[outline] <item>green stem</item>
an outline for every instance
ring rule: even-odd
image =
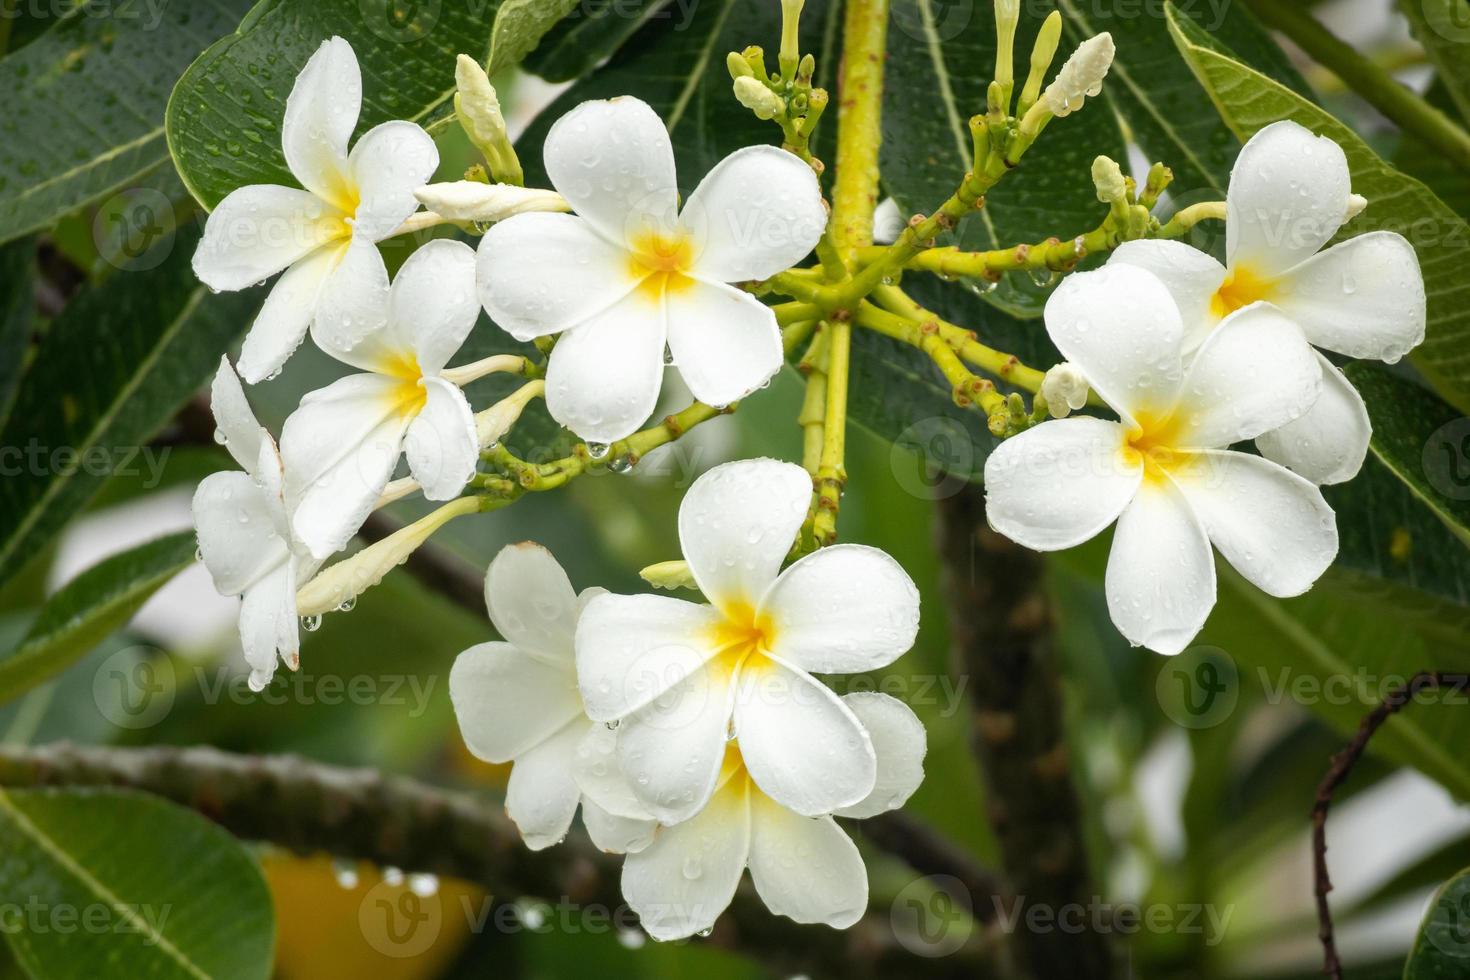
[[[1337,74],[1347,85],[1406,132],[1415,135],[1431,147],[1443,153],[1462,170],[1470,171],[1470,135],[1447,116],[1398,82],[1383,68],[1331,33],[1307,12],[1294,4],[1280,0],[1246,0],[1247,6],[1264,22],[1285,34],[1320,64]]]

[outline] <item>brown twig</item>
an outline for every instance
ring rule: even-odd
[[[1336,946],[1333,921],[1327,897],[1332,888],[1326,861],[1326,821],[1334,794],[1347,779],[1373,736],[1384,723],[1423,691],[1448,687],[1461,691],[1470,685],[1470,675],[1421,672],[1412,677],[1405,686],[1390,691],[1379,705],[1363,718],[1354,737],[1344,749],[1333,757],[1329,770],[1319,785],[1311,814],[1313,829],[1312,839],[1316,904],[1319,921],[1319,936],[1324,952],[1323,973],[1334,980],[1342,980],[1343,972]]]

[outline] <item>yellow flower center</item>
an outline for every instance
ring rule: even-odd
[[[694,260],[693,243],[684,231],[666,235],[655,232],[644,232],[635,236],[631,242],[629,274],[639,282],[638,293],[652,300],[659,300],[668,293],[685,289],[693,285],[693,280],[686,275]]]
[[[1177,411],[1161,415],[1148,412],[1138,412],[1136,416],[1137,425],[1131,428],[1121,452],[1125,466],[1143,466],[1145,479],[1157,481],[1163,479],[1167,472],[1182,463],[1187,455],[1176,448],[1178,442],[1180,423]]]
[[[720,651],[712,662],[732,676],[737,670],[746,671],[763,668],[771,663],[765,655],[772,647],[776,630],[769,616],[758,616],[753,606],[743,601],[725,606],[725,619],[713,628],[710,639],[712,646]]]
[[[1260,301],[1273,301],[1277,294],[1278,283],[1274,278],[1260,274],[1248,265],[1241,265],[1228,273],[1218,290],[1211,299],[1211,312],[1217,319],[1222,319],[1235,311]]]
[[[427,403],[428,389],[422,383],[422,373],[415,354],[410,351],[399,351],[385,357],[378,365],[377,372],[395,378],[397,383],[390,387],[388,397],[394,413],[401,416],[417,416]]]

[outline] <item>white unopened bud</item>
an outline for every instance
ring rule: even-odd
[[[483,450],[499,442],[517,422],[525,407],[532,399],[544,395],[545,381],[535,380],[527,383],[491,407],[475,415],[478,439]]]
[[[873,240],[875,244],[884,245],[895,243],[906,227],[906,222],[895,199],[890,197],[881,201],[874,210],[873,221]]]
[[[1062,362],[1046,372],[1041,385],[1040,394],[1046,402],[1050,414],[1055,418],[1065,418],[1073,411],[1083,408],[1088,401],[1089,385],[1084,373],[1068,362]]]
[[[457,499],[320,573],[297,592],[297,613],[303,617],[319,616],[348,605],[364,592],[376,585],[394,568],[401,564],[435,532],[453,518],[478,511],[480,507],[479,499],[472,496]]]
[[[1092,177],[1099,201],[1110,204],[1126,198],[1128,186],[1118,163],[1105,155],[1100,155],[1094,161],[1092,167]]]
[[[733,86],[736,99],[750,110],[760,119],[769,120],[784,112],[785,102],[763,82],[751,76],[743,76],[734,80]]]
[[[683,588],[697,589],[698,587],[688,562],[681,560],[658,563],[644,568],[639,573],[642,578],[652,586],[656,588],[672,590]]]
[[[1349,195],[1344,217],[1344,221],[1351,221],[1363,212],[1368,204],[1368,200],[1362,196],[1354,193]]]
[[[462,180],[427,185],[414,191],[419,202],[445,219],[454,221],[495,222],[524,212],[567,212],[572,210],[565,200],[554,191],[521,187],[509,184],[488,184],[477,181]]]
[[[455,101],[457,110],[469,136],[477,144],[496,144],[506,139],[506,126],[496,92],[486,72],[474,58],[461,53],[457,60],[455,73],[457,90]]]
[[[1114,59],[1115,46],[1110,34],[1105,32],[1083,41],[1063,66],[1058,75],[1043,93],[1041,102],[1053,116],[1063,117],[1082,107],[1086,98],[1098,94]]]

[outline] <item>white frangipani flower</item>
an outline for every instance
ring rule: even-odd
[[[1290,597],[1308,590],[1335,557],[1338,541],[1334,515],[1315,484],[1266,459],[1225,448],[1279,427],[1309,411],[1323,384],[1318,357],[1283,313],[1266,303],[1253,304],[1228,316],[1207,338],[1186,367],[1183,353],[1184,325],[1166,286],[1150,273],[1128,264],[1116,264],[1068,278],[1047,302],[1046,329],[1063,356],[1083,370],[1098,395],[1120,415],[1120,422],[1084,417],[1047,421],[1004,442],[987,461],[985,475],[989,521],[997,531],[1034,550],[1053,551],[1080,545],[1117,521],[1104,585],[1112,621],[1131,642],[1169,655],[1182,651],[1200,630],[1215,602],[1216,582],[1211,543],[1242,575],[1271,596]]]
[[[685,822],[658,831],[651,844],[624,860],[622,894],[655,940],[674,940],[708,930],[730,903],[746,867],[762,900],[771,911],[802,923],[847,928],[863,917],[869,899],[866,869],[856,846],[830,815],[809,816],[794,812],[767,794],[752,775],[738,743],[723,745],[715,786],[707,805]],[[923,726],[905,704],[881,693],[854,693],[840,700],[867,732],[878,764],[874,790],[854,805],[836,810],[834,815],[861,819],[901,807],[922,781],[926,739]]]
[[[348,144],[361,110],[362,84],[356,56],[348,42],[337,36],[323,43],[297,77],[282,120],[282,144],[288,168],[305,189],[255,184],[232,191],[212,212],[192,263],[198,279],[216,290],[241,290],[286,270],[271,291],[244,342],[239,362],[240,375],[253,384],[274,375],[299,345],[309,328],[332,318],[335,306],[377,277],[384,264],[375,243],[388,237],[418,208],[413,191],[427,182],[440,161],[434,142],[420,126],[406,121],[388,121],[366,132],[348,152]]]
[[[718,407],[734,402],[765,384],[782,365],[781,337],[773,312],[751,295],[726,283],[763,279],[793,266],[809,253],[823,233],[826,215],[815,174],[796,156],[767,145],[733,152],[712,170],[679,211],[673,151],[663,123],[648,105],[632,97],[583,103],[554,124],[545,142],[544,163],[554,187],[571,205],[577,216],[523,213],[490,228],[479,245],[480,295],[486,309],[499,325],[521,341],[561,332],[548,364],[546,398],[551,416],[587,441],[610,443],[631,434],[651,414],[660,390],[666,343],[694,397]]]
[[[730,732],[739,737],[745,766],[764,793],[800,814],[820,815],[853,805],[873,791],[876,765],[867,733],[848,707],[811,673],[852,673],[885,667],[913,645],[919,622],[919,592],[893,558],[869,546],[841,545],[824,548],[779,572],[805,518],[812,491],[811,477],[800,466],[768,459],[733,462],[716,467],[695,481],[680,507],[679,530],[684,556],[710,606],[660,595],[605,595],[590,602],[579,624],[576,641],[579,683],[588,715],[599,722],[618,722],[617,759],[641,807],[667,825],[699,813],[714,790]]]
[[[492,621],[506,641],[480,644],[458,655],[449,678],[450,694],[466,745],[475,756],[493,763],[514,762],[506,797],[507,810],[530,848],[540,850],[564,839],[580,802],[588,833],[600,848],[616,853],[635,851],[649,844],[656,824],[652,819],[621,817],[583,796],[574,777],[574,760],[579,746],[591,734],[608,730],[585,715],[577,686],[573,640],[580,610],[603,590],[589,588],[578,597],[558,562],[540,545],[526,543],[505,547],[490,565],[486,579],[486,600]]]
[[[361,526],[389,482],[401,455],[406,454],[410,471],[429,501],[455,498],[474,474],[480,446],[475,416],[458,385],[469,380],[444,367],[471,331],[479,312],[474,285],[474,252],[465,244],[442,239],[426,243],[407,260],[390,287],[385,269],[378,265],[379,276],[364,282],[348,311],[356,341],[348,345],[338,335],[318,338],[328,354],[367,373],[350,375],[304,397],[283,428],[281,445],[295,532],[320,559],[342,549]]]
[[[238,625],[242,647],[251,670],[249,685],[261,691],[273,676],[278,656],[294,671],[299,665],[299,638],[296,596],[298,585],[313,577],[320,564],[292,534],[283,489],[283,467],[273,438],[256,420],[229,360],[223,357],[212,385],[212,407],[221,440],[245,472],[217,472],[203,479],[194,496],[193,509],[200,554],[220,594],[243,597]]]
[[[1232,312],[1259,301],[1270,302],[1298,326],[1312,345],[1350,357],[1395,362],[1424,340],[1427,297],[1414,247],[1399,234],[1382,231],[1366,233],[1321,250],[1363,204],[1351,194],[1348,162],[1339,145],[1287,120],[1263,128],[1244,146],[1233,169],[1227,198],[1226,265],[1182,242],[1155,240],[1128,242],[1117,248],[1110,262],[1144,267],[1162,279],[1177,302],[1186,326],[1185,353],[1192,351]],[[1362,398],[1332,362],[1318,355],[1323,377],[1323,394],[1308,414],[1255,440],[1263,455],[1318,483],[1340,483],[1356,476],[1366,455],[1372,428]]]

